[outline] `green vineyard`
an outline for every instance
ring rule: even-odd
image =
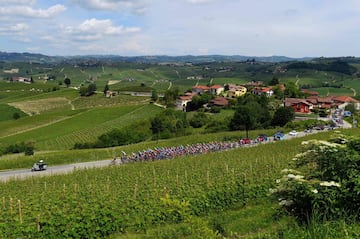
[[[191,215],[196,216],[204,215],[212,211],[221,211],[229,208],[235,204],[241,203],[246,204],[248,200],[266,197],[269,189],[274,185],[274,181],[291,158],[296,154],[300,144],[299,139],[290,141],[257,146],[255,151],[252,147],[189,157],[181,157],[170,160],[129,164],[99,169],[76,170],[70,175],[46,177],[34,177],[25,181],[12,181],[1,184],[1,195],[2,201],[0,225],[1,238],[98,238],[118,232],[137,231],[144,231],[151,226],[169,223],[178,223],[184,220],[183,210],[188,210]],[[164,203],[163,198],[187,203],[186,209],[181,209]]]

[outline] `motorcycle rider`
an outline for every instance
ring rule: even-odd
[[[39,168],[42,169],[44,168],[45,162],[42,160],[40,160],[38,164]]]

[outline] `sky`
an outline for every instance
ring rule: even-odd
[[[11,52],[25,52],[38,53],[55,56],[92,55],[114,55],[129,56],[162,55],[176,56],[185,55],[208,55],[212,54],[229,55],[262,56],[278,55],[292,57],[311,57],[360,56],[360,0],[354,0],[190,0],[0,0],[0,51]]]

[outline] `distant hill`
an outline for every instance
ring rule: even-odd
[[[59,60],[59,58],[57,57],[48,56],[40,54],[30,53],[15,53],[1,52],[0,50],[0,61],[11,62],[40,62],[38,63],[45,62],[53,62]]]
[[[231,55],[207,55],[195,56],[191,55],[177,56],[157,55],[151,56],[136,56],[132,57],[113,55],[95,55],[73,56],[49,56],[41,54],[31,53],[16,53],[0,52],[0,61],[7,62],[24,62],[45,63],[71,61],[75,62],[77,61],[92,60],[113,61],[132,62],[155,63],[186,63],[190,62],[193,63],[216,62],[226,62],[245,61],[268,62],[276,62],[299,61],[306,61],[314,59],[310,57],[300,58],[292,58],[284,56],[269,56],[263,57],[253,56]]]

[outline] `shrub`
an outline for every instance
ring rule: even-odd
[[[208,119],[208,116],[203,112],[199,112],[195,114],[194,114],[193,118],[189,122],[191,126],[195,128],[199,128],[203,126],[207,123]]]
[[[303,222],[311,218],[313,213],[316,212],[317,216],[330,219],[353,214],[360,211],[360,201],[359,197],[360,191],[360,139],[355,139],[349,140],[340,135],[329,141],[323,141],[315,140],[303,142],[304,150],[293,158],[292,163],[296,170],[290,169],[283,169],[284,177],[277,180],[278,186],[273,191],[278,198],[280,206]]]

